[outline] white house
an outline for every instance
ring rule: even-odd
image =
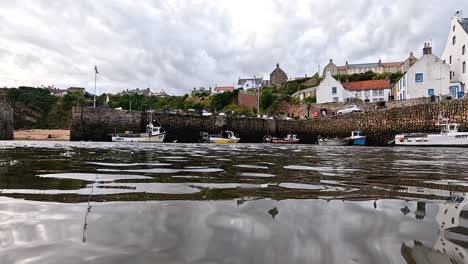
[[[450,66],[450,70],[449,74],[451,82],[456,83],[458,82],[461,83],[460,92],[464,92],[466,88],[468,81],[467,63],[468,59],[467,49],[468,43],[468,18],[462,18],[462,13],[463,12],[459,11],[452,17],[450,26],[450,30],[448,35],[448,39],[441,59]],[[457,85],[452,85],[451,92],[455,94],[455,86]]]
[[[385,79],[379,80],[369,80],[343,83],[343,87],[352,95],[350,98],[356,98],[360,99],[365,102],[377,102],[388,101],[391,93],[390,81]]]
[[[234,86],[219,86],[215,87],[213,91],[215,92],[213,93],[222,93],[230,91],[230,92],[234,91]]]
[[[321,83],[317,86],[316,91],[316,95],[317,103],[340,102],[346,102],[348,98],[353,97],[353,94],[347,91],[340,82],[333,78],[330,71],[327,71],[324,78]]]
[[[423,50],[423,56],[411,67],[408,70],[396,84],[395,99],[397,100],[401,100],[425,97],[434,96],[446,95],[450,94],[450,67],[439,58],[432,54],[432,48],[429,43],[425,43]]]
[[[257,88],[262,86],[263,80],[263,78],[247,78],[241,79],[239,76],[238,84],[236,88],[236,89],[240,89],[241,88],[245,90],[253,88]]]

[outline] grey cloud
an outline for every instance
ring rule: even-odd
[[[423,43],[432,39],[435,53],[440,55],[445,44],[450,18],[456,10],[465,9],[468,13],[468,5],[462,1],[450,1],[430,0],[425,2],[400,0],[384,3],[369,0],[349,1],[332,0],[327,2],[310,0],[288,1],[238,1],[234,3],[204,0],[188,1],[47,1],[23,1],[19,2],[0,0],[0,47],[2,59],[1,64],[0,87],[11,84],[68,86],[79,85],[92,89],[94,80],[93,67],[97,64],[100,70],[98,82],[98,92],[117,92],[123,89],[149,86],[154,90],[164,89],[174,94],[182,94],[197,86],[229,85],[235,83],[239,76],[268,75],[277,63],[292,77],[316,73],[318,64],[325,65],[329,58],[334,58],[336,63],[376,61],[380,58],[386,61],[397,61],[405,59],[412,50],[418,57]]]

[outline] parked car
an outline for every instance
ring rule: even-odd
[[[342,109],[338,111],[337,112],[338,115],[352,113],[359,112],[363,112],[363,110],[357,106],[355,105],[350,105],[346,106]]]

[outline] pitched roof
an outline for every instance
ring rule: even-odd
[[[465,30],[465,31],[468,35],[468,18],[464,18],[460,20],[459,21],[459,22],[464,30]]]
[[[382,64],[386,67],[397,67],[401,66],[401,64],[405,63],[403,62],[390,62],[388,63],[384,63]]]
[[[230,91],[234,90],[234,86],[218,86],[220,87],[216,87],[215,86],[214,91]]]
[[[389,89],[390,87],[390,81],[388,80],[369,80],[365,81],[349,82],[342,84],[345,89],[351,91],[373,90]]]
[[[243,85],[248,81],[249,81],[253,82],[255,79],[255,82],[257,85],[262,83],[263,79],[264,78],[247,78],[243,79],[239,78],[238,83],[238,85]]]
[[[337,70],[346,70],[346,66],[337,66]]]

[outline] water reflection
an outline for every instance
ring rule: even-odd
[[[176,263],[467,263],[468,234],[467,177],[468,153],[462,149],[374,148],[321,148],[314,146],[277,146],[241,144],[229,146],[194,144],[134,144],[54,142],[0,142],[0,263],[63,263],[64,258],[69,263],[144,263],[151,262]]]

